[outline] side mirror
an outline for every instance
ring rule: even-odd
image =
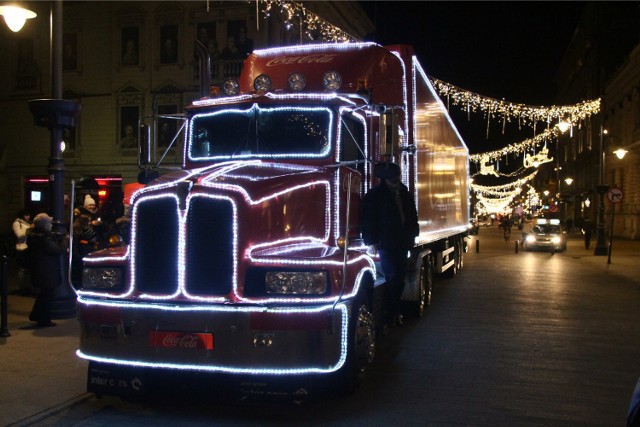
[[[400,148],[402,152],[407,152],[412,155],[413,155],[416,153],[417,149],[415,145],[409,145],[405,147]]]

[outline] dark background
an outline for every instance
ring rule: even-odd
[[[381,44],[409,44],[414,46],[416,54],[427,74],[471,92],[515,103],[550,106],[555,104],[556,86],[554,77],[587,2],[442,2],[366,1],[361,3],[377,29],[366,38]],[[489,124],[489,138],[487,138],[487,119],[482,111],[469,115],[452,105],[449,112],[472,154],[489,151],[533,137],[533,129],[525,126],[519,131],[517,123],[508,124],[503,135],[501,120],[492,119]],[[508,162],[522,164],[521,159],[509,158]],[[544,130],[539,123],[536,134]]]

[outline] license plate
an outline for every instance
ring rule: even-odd
[[[214,348],[214,337],[213,333],[196,333],[167,331],[150,331],[150,346],[156,348],[196,349],[213,350]]]

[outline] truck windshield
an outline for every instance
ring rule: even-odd
[[[330,152],[333,121],[333,111],[324,107],[288,107],[266,108],[255,104],[246,109],[230,108],[194,115],[190,123],[188,156],[192,160],[199,161],[223,159],[264,158],[326,157]]]

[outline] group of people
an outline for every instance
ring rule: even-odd
[[[34,304],[28,319],[43,327],[56,326],[51,319],[50,306],[55,294],[55,290],[67,280],[67,272],[66,255],[70,253],[72,259],[70,275],[71,282],[76,290],[82,286],[82,259],[92,252],[122,242],[109,242],[109,236],[115,234],[127,238],[130,221],[124,214],[110,221],[105,221],[93,196],[86,194],[83,200],[83,204],[74,209],[74,216],[70,225],[73,230],[73,243],[70,248],[69,234],[52,232],[53,218],[46,213],[38,213],[31,222],[31,214],[26,210],[21,210],[12,224],[12,229],[15,240],[15,256],[18,273],[18,285],[17,294],[25,296],[35,296]]]

